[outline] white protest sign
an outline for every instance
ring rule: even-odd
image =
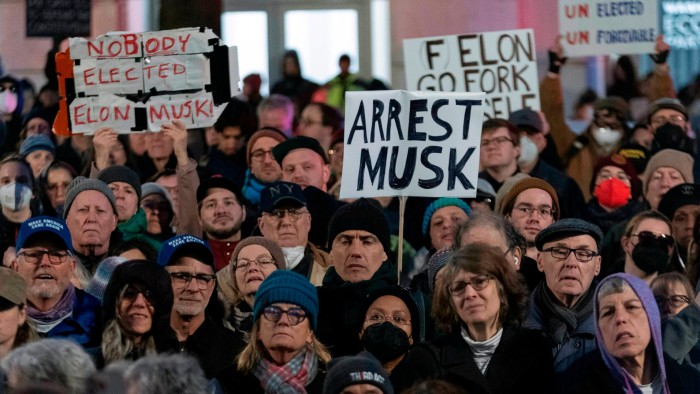
[[[239,80],[237,50],[222,44],[217,36],[209,28],[186,28],[143,33],[111,32],[93,39],[70,38],[68,55],[61,57],[61,63],[57,63],[57,70],[72,70],[72,76],[65,71],[62,77],[74,83],[74,93],[59,84],[62,98],[58,117],[63,128],[54,128],[59,134],[74,133],[90,133],[102,126],[112,127],[119,132],[159,131],[164,123],[177,119],[181,120],[190,128],[212,126],[228,104],[229,99],[237,93]],[[115,95],[129,96],[129,100]]]
[[[654,53],[655,38],[659,34],[658,5],[658,0],[613,1],[595,0],[559,0],[559,31],[562,36],[561,42],[566,56],[579,56],[606,55],[614,53],[625,54]]]
[[[404,40],[404,59],[408,90],[458,92],[486,92],[484,112],[487,118],[507,118],[511,112],[524,108],[539,109],[540,105],[535,46],[533,33],[530,29],[469,34],[411,39]]]
[[[481,93],[410,92],[406,91],[377,91],[373,92],[346,92],[344,161],[340,197],[347,198],[393,196],[475,197],[479,166],[479,150],[486,95]]]
[[[77,98],[72,101],[69,107],[70,115],[72,123],[72,132],[79,133],[91,134],[103,124],[109,124],[116,129],[121,130],[131,130],[135,125],[135,110],[137,104],[119,96],[107,94],[104,94],[97,97],[91,97]]]

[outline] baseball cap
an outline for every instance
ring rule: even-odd
[[[260,207],[262,212],[272,212],[278,204],[284,201],[291,201],[297,203],[302,206],[307,206],[307,201],[299,185],[294,183],[279,181],[262,190]]]
[[[31,218],[23,223],[21,226],[17,237],[16,246],[17,251],[23,248],[29,238],[35,235],[43,233],[49,233],[57,235],[63,242],[66,248],[66,250],[73,251],[72,243],[70,233],[64,221],[63,220],[47,216],[38,216],[40,217]]]
[[[158,255],[157,261],[159,265],[164,266],[172,265],[178,258],[185,257],[191,257],[203,263],[214,267],[214,256],[212,251],[205,241],[191,235],[179,235],[168,240],[163,243],[161,250]]]

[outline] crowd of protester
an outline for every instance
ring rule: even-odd
[[[261,77],[254,73],[243,80],[243,95],[232,98],[213,128],[189,131],[176,119],[157,132],[123,134],[103,125],[91,135],[55,136],[50,130],[58,105],[51,83],[34,98],[27,84],[7,75],[0,79],[0,110],[4,157],[0,162],[0,340],[0,383],[14,392],[89,393],[515,393],[700,393],[700,187],[693,181],[700,173],[697,142],[690,122],[700,97],[684,89],[685,105],[677,99],[666,61],[670,48],[658,39],[653,70],[642,85],[634,81],[633,63],[621,59],[607,98],[592,98],[589,91],[577,104],[577,122],[587,123],[581,131],[565,118],[560,72],[566,61],[557,42],[549,50],[550,66],[540,85],[542,111],[522,108],[505,119],[487,119],[482,128],[476,198],[407,198],[403,229],[399,229],[400,202],[392,197],[339,200],[343,160],[343,111],[345,92],[387,87],[350,73],[350,57],[339,58],[340,74],[323,86],[303,78],[297,52],[288,51],[283,58],[283,80],[273,85],[269,98],[260,96]],[[648,110],[635,119],[642,101]]]

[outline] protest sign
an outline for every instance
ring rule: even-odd
[[[350,92],[346,93],[344,159],[340,198],[393,196],[475,197],[478,174],[481,127],[486,106],[484,93],[411,92],[404,91],[378,91],[374,92]]]
[[[404,40],[404,59],[408,90],[458,92],[486,92],[484,112],[487,118],[507,118],[511,112],[524,108],[539,109],[540,105],[535,46],[532,29],[516,30],[411,39]]]
[[[561,43],[564,49],[564,55],[573,57],[597,55],[653,53],[656,36],[660,33],[658,27],[658,0],[616,1],[585,0],[559,0],[559,31],[562,37]]]
[[[93,39],[70,38],[68,50],[57,54],[56,59],[61,99],[59,113],[53,127],[56,133],[62,135],[73,133],[91,133],[101,126],[111,127],[121,133],[159,130],[164,123],[179,119],[189,128],[212,126],[232,96],[238,92],[237,48],[225,46],[209,28],[186,28],[144,33],[116,32],[106,34]]]
[[[91,0],[27,0],[25,4],[26,25],[26,37],[56,37],[79,36],[89,36],[91,24]]]

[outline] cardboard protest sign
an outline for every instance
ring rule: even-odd
[[[562,37],[561,43],[566,56],[583,56],[616,54],[629,54],[650,53],[654,52],[655,39],[659,33],[658,8],[658,0],[616,1],[586,0],[559,0],[559,30]]]
[[[374,92],[350,92],[346,93],[344,159],[340,198],[394,196],[475,197],[479,165],[479,151],[482,123],[486,106],[484,93],[411,92],[404,91],[378,91]]]
[[[61,99],[60,110],[54,125],[54,131],[61,136],[76,133],[91,133],[101,126],[109,126],[122,133],[159,130],[164,123],[177,119],[182,120],[189,128],[212,126],[232,96],[238,92],[237,48],[225,46],[209,28],[187,28],[143,33],[114,32],[92,39],[70,38],[68,50],[57,54],[56,59]]]
[[[540,104],[534,36],[531,29],[492,32],[421,38],[404,40],[404,58],[408,90],[459,92],[486,92],[484,112],[487,118],[507,118],[511,112],[525,108],[539,109]]]

